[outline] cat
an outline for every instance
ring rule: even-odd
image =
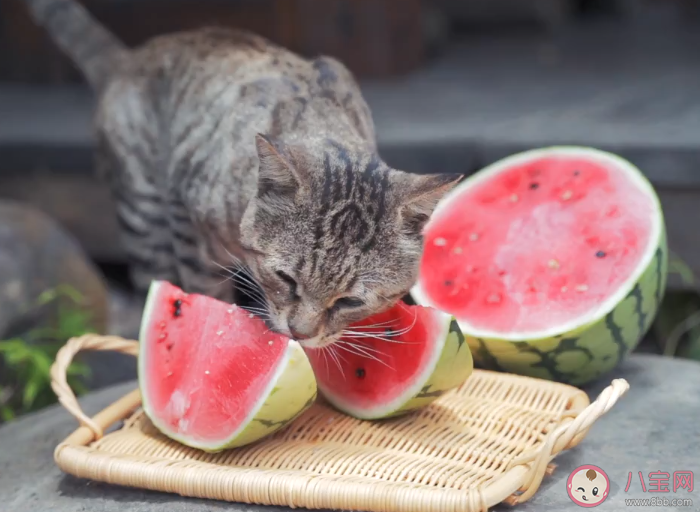
[[[335,343],[349,325],[393,306],[408,293],[416,278],[423,245],[422,229],[440,200],[463,176],[452,174],[417,175],[389,167],[379,156],[372,114],[352,73],[334,57],[304,58],[255,34],[213,26],[154,37],[137,48],[127,48],[75,0],[25,0],[35,19],[76,64],[95,93],[96,169],[108,182],[115,201],[122,243],[128,256],[131,278],[136,288],[145,292],[152,280],[167,280],[190,293],[200,293],[233,303],[241,290],[257,295],[265,309],[260,312],[272,329],[314,349]],[[222,270],[239,267],[243,269],[233,281],[222,278]]]

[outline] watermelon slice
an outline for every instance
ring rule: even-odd
[[[244,445],[265,437],[287,425],[314,402],[317,389],[312,369],[299,343],[271,332],[262,320],[241,308],[201,295],[184,293],[180,288],[164,281],[154,281],[150,288],[142,320],[138,371],[144,411],[155,427],[167,436],[188,446],[211,452]]]
[[[305,349],[315,373],[319,389],[323,396],[340,411],[361,419],[377,419],[397,416],[428,405],[446,392],[464,383],[473,371],[472,355],[458,326],[451,315],[432,308],[407,305],[401,301],[392,308],[352,325],[349,329],[353,331],[335,344],[319,349]]]
[[[417,282],[410,294],[417,303],[442,309],[456,317],[479,366],[576,384],[586,383],[613,369],[637,344],[649,328],[663,296],[666,281],[667,245],[662,209],[654,189],[638,169],[629,162],[608,152],[582,147],[554,147],[523,152],[494,163],[456,186],[439,204],[425,228],[425,247]]]

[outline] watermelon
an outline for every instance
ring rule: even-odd
[[[635,166],[617,155],[585,147],[567,146],[531,150],[502,159],[464,180],[441,200],[425,227],[425,245],[417,281],[410,294],[416,303],[438,308],[455,316],[479,367],[582,385],[610,371],[634,349],[651,325],[665,291],[668,250],[662,208],[653,187]]]
[[[314,370],[320,393],[338,410],[360,419],[378,419],[398,416],[428,405],[446,392],[462,384],[471,375],[473,368],[472,356],[458,325],[452,316],[433,308],[408,305],[399,301],[394,307],[353,324],[338,342],[322,348],[305,349]]]
[[[297,342],[271,332],[262,320],[242,308],[202,295],[184,293],[179,287],[164,281],[154,281],[150,287],[141,325],[138,372],[144,412],[158,430],[168,437],[188,446],[210,452],[214,452],[251,443],[279,430],[311,406],[316,397],[317,388],[312,369],[302,348]]]

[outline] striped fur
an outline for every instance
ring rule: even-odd
[[[100,174],[108,179],[114,195],[123,243],[130,258],[131,275],[136,286],[145,290],[152,279],[166,279],[189,291],[234,301],[234,285],[222,278],[221,266],[231,267],[234,258],[240,260],[264,292],[272,328],[301,339],[308,347],[331,343],[348,324],[394,304],[413,284],[422,247],[421,229],[442,194],[457,181],[458,175],[418,176],[390,168],[378,155],[371,114],[350,71],[333,58],[304,59],[253,34],[212,27],[157,37],[142,46],[128,50],[88,16],[85,10],[70,0],[26,0],[34,14],[83,71],[99,97],[94,122],[97,135],[97,161]]]

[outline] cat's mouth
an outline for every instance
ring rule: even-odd
[[[339,341],[341,337],[341,334],[321,334],[313,337],[305,338],[295,338],[286,328],[280,328],[274,320],[268,316],[263,319],[268,328],[273,332],[297,341],[302,347],[312,349],[320,349],[331,345]]]
[[[319,349],[324,348],[330,346],[339,341],[340,335],[321,335],[310,338],[296,340],[302,347],[312,349]]]

